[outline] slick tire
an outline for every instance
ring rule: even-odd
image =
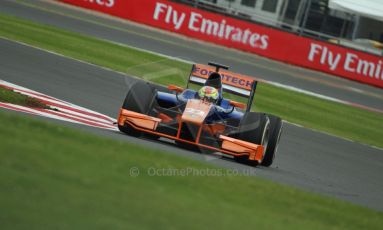
[[[268,145],[269,139],[270,125],[270,121],[267,115],[263,113],[247,112],[243,117],[240,123],[239,128],[239,132],[234,136],[238,139],[256,144],[265,146],[266,150]],[[246,157],[237,158],[237,161],[247,164],[255,166],[258,164],[256,161],[251,161]]]
[[[156,90],[150,83],[142,81],[138,81],[135,83],[133,83],[129,90],[123,103],[122,108],[128,110],[133,111],[138,113],[147,114],[149,113],[152,107],[153,103],[155,99]],[[142,133],[139,131],[126,124],[123,126],[117,125],[120,131],[132,136],[139,137]]]
[[[270,120],[270,125],[269,140],[265,155],[261,164],[262,166],[266,166],[267,167],[271,166],[274,160],[278,147],[282,131],[283,123],[280,117],[279,117],[272,115],[268,115],[268,116]]]

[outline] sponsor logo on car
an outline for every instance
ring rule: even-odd
[[[255,80],[241,75],[232,73],[228,71],[220,71],[221,76],[223,84],[227,84],[241,88],[250,90],[252,85],[254,81]],[[201,77],[207,79],[210,74],[210,73],[214,72],[214,69],[212,69],[203,65],[195,65],[193,69],[192,75]]]
[[[190,116],[194,117],[199,116],[201,117],[205,115],[205,112],[197,109],[191,108],[186,108],[185,111],[186,114],[187,112]]]

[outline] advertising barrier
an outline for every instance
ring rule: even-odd
[[[260,25],[213,13],[165,0],[58,0],[63,2],[112,15],[184,35],[190,37],[253,53],[273,59],[300,66],[329,73],[346,78],[383,88],[383,58],[378,56],[328,43],[319,41]]]

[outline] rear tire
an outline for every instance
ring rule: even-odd
[[[150,83],[142,81],[137,81],[136,83],[132,84],[123,103],[122,108],[128,110],[135,112],[144,114],[148,114],[152,107],[155,97],[156,90]],[[120,131],[132,136],[137,136],[135,137],[141,136],[141,132],[135,129],[130,126],[126,124],[122,126],[118,125]]]
[[[270,121],[267,115],[263,113],[247,112],[243,117],[240,123],[239,128],[239,132],[233,136],[241,140],[256,144],[265,146],[267,150],[269,138],[270,125]],[[248,157],[241,157],[236,159],[240,162],[255,166],[259,163],[258,162],[249,160]]]
[[[270,120],[270,131],[268,147],[267,147],[264,158],[261,164],[263,166],[269,167],[273,162],[275,155],[277,151],[280,138],[282,131],[283,122],[282,122],[281,118],[273,115],[268,115],[268,116]]]

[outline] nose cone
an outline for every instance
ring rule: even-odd
[[[188,100],[186,107],[181,118],[183,122],[189,122],[194,124],[199,125],[203,124],[204,121],[206,117],[207,117],[212,106],[212,104],[204,101],[195,99],[190,99],[192,100]]]

